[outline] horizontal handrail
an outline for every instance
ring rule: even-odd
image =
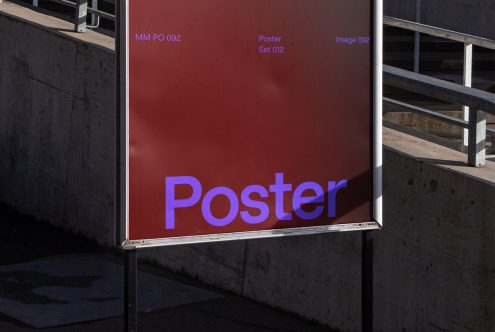
[[[89,13],[96,14],[96,15],[101,17],[107,19],[114,21],[115,21],[115,15],[104,12],[97,9],[94,9],[90,7],[87,8],[89,9],[87,9]]]
[[[66,0],[48,0],[50,1],[64,5],[74,8],[76,7],[76,3]]]
[[[460,127],[465,129],[469,129],[469,123],[465,121],[449,116],[445,115],[420,107],[402,102],[391,98],[383,97],[383,105],[384,113],[389,112],[409,112],[429,117],[443,122],[452,125]],[[495,137],[495,129],[486,127],[487,136]]]
[[[392,17],[384,16],[383,21],[384,25],[392,26],[408,30],[422,33],[455,41],[461,42],[466,44],[470,44],[478,46],[489,49],[495,50],[495,41],[490,39],[484,38],[462,33],[449,30],[428,25],[409,21]]]
[[[383,97],[383,105],[384,111],[392,111],[399,110],[402,112],[406,111],[426,116],[449,124],[467,129],[469,129],[468,122],[449,116],[438,113],[424,108],[409,104],[398,101],[390,98]]]
[[[468,106],[478,110],[482,110],[487,113],[495,115],[495,94],[484,91],[471,88],[461,85],[420,74],[394,67],[385,65],[383,67],[383,78],[384,84],[391,85],[406,90],[461,105]]]

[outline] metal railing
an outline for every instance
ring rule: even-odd
[[[464,128],[468,133],[468,165],[478,167],[485,165],[485,143],[487,131],[485,113],[495,115],[495,94],[453,83],[428,76],[385,65],[384,64],[383,80],[385,84],[445,101],[462,105],[471,108],[468,120],[466,121],[447,116],[415,106],[404,103],[388,98],[383,99],[384,108],[394,109],[395,108],[420,114],[427,116]],[[488,130],[492,133],[495,134],[495,130]]]
[[[384,106],[392,110],[400,110],[419,114],[457,126],[464,128],[463,137],[464,150],[468,150],[468,164],[472,166],[483,166],[485,162],[485,143],[486,135],[495,136],[495,130],[486,127],[486,118],[484,112],[495,115],[494,107],[495,95],[481,90],[472,89],[473,45],[488,49],[495,50],[495,41],[488,39],[448,30],[423,24],[385,16],[384,25],[391,26],[463,43],[464,47],[463,78],[463,85],[456,84],[411,72],[388,66],[384,66],[384,83],[393,86],[424,95],[459,104],[463,106],[463,120],[447,116],[422,108],[387,98],[384,98]],[[485,100],[484,104],[479,104],[481,99]],[[474,109],[470,113],[470,107]],[[415,59],[415,63],[420,61]]]
[[[115,15],[99,10],[98,9],[98,0],[91,0],[91,5],[88,6],[88,0],[76,0],[76,2],[65,0],[49,0],[49,1],[67,6],[75,9],[74,31],[79,32],[86,32],[87,28],[97,28],[100,22],[100,18],[104,18],[115,22]],[[32,5],[38,8],[39,4],[39,0],[33,0]],[[87,24],[87,19],[88,13],[91,14],[90,21],[90,25]]]

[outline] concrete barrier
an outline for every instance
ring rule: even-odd
[[[72,25],[6,2],[0,8],[13,14],[0,13],[0,111],[0,198],[3,202],[16,207],[22,207],[21,211],[96,239],[101,243],[110,243],[113,232],[114,177],[115,101],[115,87],[114,52],[102,43],[93,44],[65,35]],[[24,20],[17,19],[15,15],[24,15]]]
[[[64,23],[7,3],[0,6],[0,137],[0,201],[37,218],[78,233],[106,245],[111,245],[114,231],[114,157],[115,127],[114,52],[98,35],[70,35],[62,29]],[[448,331],[495,331],[495,205],[495,187],[490,174],[495,168],[492,162],[483,170],[464,168],[464,156],[397,132],[386,130],[384,139],[389,145],[384,152],[384,229],[376,233],[375,322],[377,331],[425,331],[438,329]],[[360,330],[361,270],[360,233],[343,233],[304,237],[196,245],[142,251],[139,255],[173,270],[184,272],[208,283],[261,302],[284,309],[346,331]]]

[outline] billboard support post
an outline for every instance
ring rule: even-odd
[[[364,231],[362,234],[362,332],[373,332],[373,231]]]
[[[133,249],[125,250],[125,271],[124,284],[125,282],[124,303],[125,306],[124,311],[124,332],[137,332],[137,249]]]

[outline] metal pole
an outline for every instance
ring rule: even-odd
[[[125,302],[124,315],[124,332],[137,332],[137,249],[130,249],[125,251],[125,285],[124,298]]]
[[[373,332],[373,231],[364,231],[362,234],[362,332]]]
[[[39,0],[33,0],[32,4],[34,5],[32,6],[38,7],[39,5]]]
[[[484,112],[480,110],[470,110],[469,115],[468,132],[469,130],[468,141],[468,165],[476,167],[480,167],[485,165],[485,154],[486,126],[486,116]]]
[[[465,43],[464,46],[464,52],[463,75],[463,84],[467,87],[472,87],[472,77],[473,55],[473,45]],[[463,129],[463,143],[464,151],[468,151],[469,137],[469,133],[468,129]],[[469,107],[463,105],[463,117],[465,121],[469,121]]]
[[[75,21],[75,31],[78,32],[86,32],[87,7],[88,3],[87,5],[88,0],[76,0]]]
[[[414,47],[414,72],[419,73],[420,61],[420,34],[419,32],[415,32]],[[420,24],[421,16],[421,0],[416,0],[416,22]]]
[[[91,16],[91,26],[97,26],[98,22],[97,18],[97,14],[93,13]],[[98,9],[98,0],[91,0],[91,8],[94,9]]]

